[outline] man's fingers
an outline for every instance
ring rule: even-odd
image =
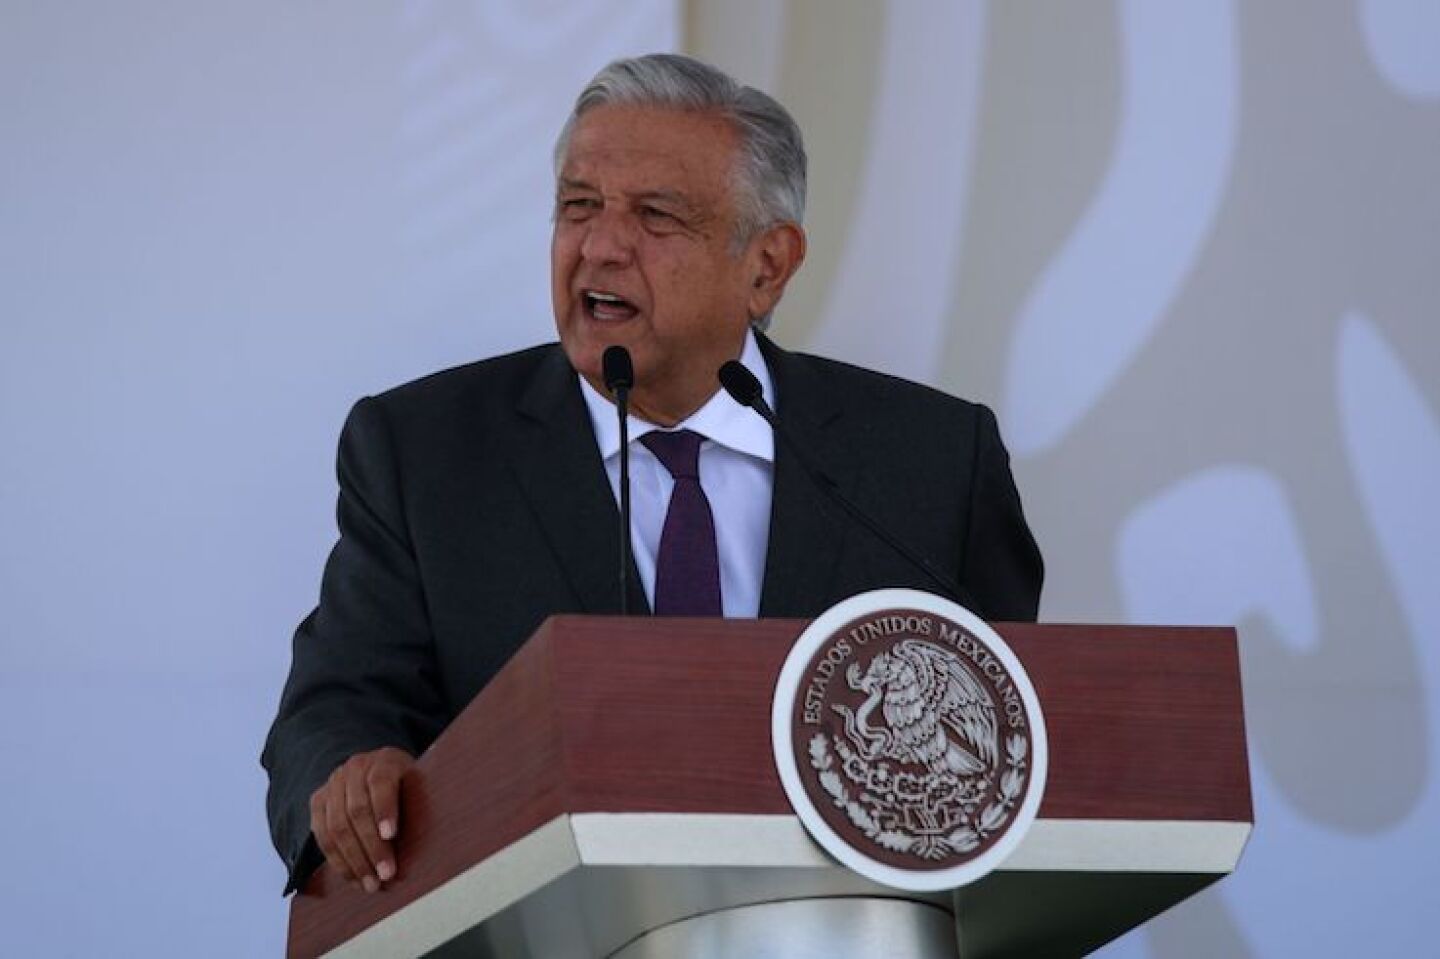
[[[400,830],[400,776],[404,775],[410,764],[410,757],[398,752],[396,756],[388,757],[370,768],[366,783],[370,790],[370,805],[374,810],[374,818],[382,839],[394,839]]]
[[[390,842],[397,835],[399,818],[399,782],[407,763],[382,763],[371,766],[366,778],[366,788],[376,824],[376,833],[382,850],[380,859],[374,860],[380,882],[387,882],[396,875],[396,862]]]
[[[345,812],[365,860],[365,878],[370,878],[377,883],[388,878],[387,873],[393,875],[393,857],[388,843],[381,839],[368,785],[368,764],[357,766],[346,779]],[[373,891],[367,882],[366,890]]]
[[[373,892],[396,875],[397,862],[391,841],[399,831],[399,781],[415,759],[407,753],[393,747],[354,755],[333,772],[327,782],[311,796],[311,828],[321,851],[346,879],[359,881],[367,891]]]
[[[338,779],[333,775],[332,779],[314,793],[311,799],[311,819],[312,833],[326,861],[332,863],[346,880],[358,880],[339,842],[340,835],[332,819],[331,811],[334,786]]]
[[[370,892],[378,883],[370,864],[351,823],[346,807],[346,794],[345,781],[342,777],[328,789],[326,818],[333,842],[339,854],[339,859],[350,878],[360,882]]]

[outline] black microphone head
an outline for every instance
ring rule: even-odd
[[[605,350],[602,357],[602,373],[605,386],[612,394],[622,389],[627,390],[634,386],[634,374],[631,356],[625,347],[618,345],[612,345]]]
[[[736,402],[747,407],[755,407],[758,402],[763,402],[763,391],[760,382],[750,370],[737,360],[731,360],[722,365],[717,374],[722,386]]]

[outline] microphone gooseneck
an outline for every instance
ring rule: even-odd
[[[605,386],[614,397],[618,417],[620,469],[619,493],[620,507],[619,587],[620,615],[629,615],[628,573],[630,566],[631,522],[628,435],[628,405],[629,393],[634,384],[633,364],[628,349],[619,345],[611,345],[602,354],[602,373]]]
[[[977,613],[982,613],[966,590],[941,574],[926,560],[882,527],[845,496],[833,479],[810,460],[780,421],[764,398],[762,386],[752,372],[736,359],[723,364],[717,374],[723,388],[737,403],[752,409],[770,425],[774,433],[788,448],[811,483],[844,512],[924,574],[944,596]]]

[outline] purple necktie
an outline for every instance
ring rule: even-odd
[[[654,613],[663,616],[722,616],[721,591],[714,521],[709,502],[700,484],[698,470],[698,455],[703,436],[688,430],[671,432],[653,431],[640,438],[671,474],[675,482],[663,527],[657,559],[654,592]]]

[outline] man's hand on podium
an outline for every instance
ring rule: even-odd
[[[337,867],[348,880],[358,881],[367,892],[374,892],[396,875],[397,865],[391,842],[399,832],[399,785],[401,777],[414,762],[414,757],[398,748],[386,747],[352,756],[335,770],[324,785],[312,794],[310,805],[312,831],[325,858]]]

